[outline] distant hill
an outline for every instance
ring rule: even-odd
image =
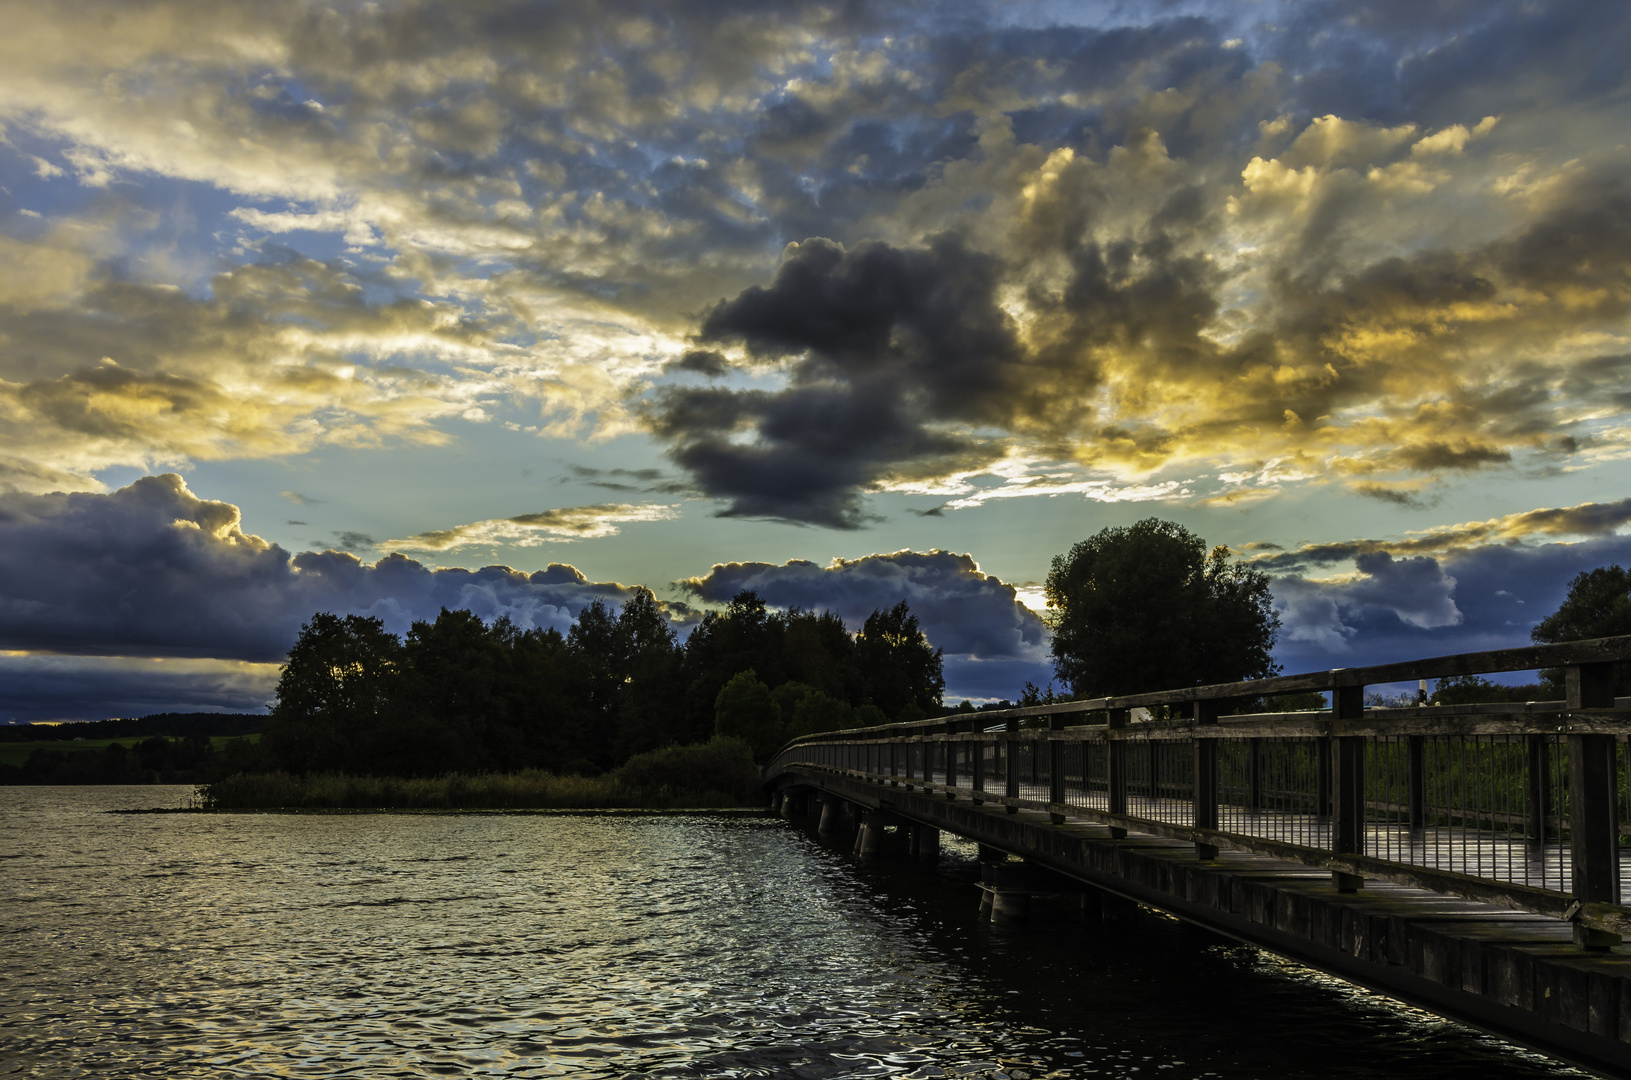
[[[198,712],[194,713],[161,713],[135,718],[118,718],[99,721],[67,722],[56,724],[22,724],[0,725],[0,742],[69,741],[77,739],[103,739],[142,738],[159,735],[172,736],[246,735],[259,732],[266,719],[265,714],[246,714]]]

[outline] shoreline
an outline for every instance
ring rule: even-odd
[[[299,815],[485,815],[508,816],[543,815],[589,817],[679,816],[777,817],[769,808],[747,807],[648,808],[565,808],[395,807],[358,808],[342,807],[252,807],[214,808],[192,807],[171,808],[157,807],[106,810],[102,813],[118,815],[253,815],[276,814]]]

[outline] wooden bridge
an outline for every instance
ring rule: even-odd
[[[1081,892],[1084,910],[1123,919],[1140,903],[1614,1075],[1631,1074],[1631,946],[1631,909],[1620,905],[1622,877],[1631,873],[1626,776],[1631,699],[1614,699],[1614,665],[1631,657],[1631,636],[979,713],[808,736],[782,747],[765,773],[785,814],[822,813],[822,828],[854,822],[857,849],[936,859],[942,829],[981,845],[983,913],[1021,919],[1030,893]],[[1561,667],[1567,692],[1562,702],[1368,709],[1367,685]],[[1247,712],[1276,696],[1309,691],[1328,693],[1328,710],[1285,713]]]

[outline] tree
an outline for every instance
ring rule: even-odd
[[[683,703],[676,691],[680,676],[681,655],[674,631],[651,591],[639,586],[624,604],[616,623],[620,685],[617,692],[619,755],[623,757],[659,748],[677,733],[683,716]]]
[[[1176,523],[1149,518],[1127,527],[1106,528],[1054,559],[1045,585],[1056,675],[1079,698],[1141,692],[1265,677],[1279,672],[1271,654],[1281,621],[1274,610],[1266,573],[1231,561],[1222,545],[1207,553],[1204,541]]]
[[[402,658],[402,643],[385,629],[380,619],[318,612],[303,628],[282,670],[262,740],[277,766],[299,774],[309,770],[366,771],[372,743],[388,726],[393,704],[392,689]]]
[[[765,761],[781,744],[782,723],[779,709],[768,686],[760,680],[753,669],[747,669],[732,677],[717,694],[715,706],[715,731],[718,736],[743,740],[751,747],[755,760]]]
[[[1580,572],[1570,583],[1566,597],[1557,611],[1543,619],[1530,631],[1533,642],[1546,644],[1631,634],[1631,573],[1616,565]],[[1563,682],[1561,669],[1548,669],[1540,672],[1548,697],[1563,697]],[[1616,665],[1615,691],[1617,695],[1631,694],[1631,664]]]
[[[856,640],[856,659],[872,703],[893,719],[917,719],[941,711],[944,686],[942,651],[929,645],[916,617],[910,613],[906,602],[902,601],[887,611],[877,609],[867,618]]]

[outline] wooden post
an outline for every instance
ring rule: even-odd
[[[1573,893],[1576,900],[1619,903],[1616,747],[1613,735],[1569,734],[1568,739],[1570,797],[1570,839]],[[1614,703],[1613,663],[1593,663],[1565,667],[1565,702],[1567,710],[1612,707]],[[1619,937],[1575,923],[1575,942],[1588,948],[1603,948],[1619,943]]]
[[[1407,737],[1407,775],[1409,828],[1413,831],[1422,831],[1425,827],[1425,814],[1426,810],[1424,753],[1425,737],[1417,735]]]
[[[944,742],[945,750],[945,763],[946,785],[948,789],[945,794],[947,799],[956,799],[953,790],[956,786],[956,750],[957,744],[954,738],[949,738]],[[956,736],[956,720],[948,720],[945,733],[949,736]]]
[[[1065,791],[1063,769],[1063,742],[1051,738],[1048,742],[1049,770],[1049,801],[1051,805],[1063,805],[1065,801]],[[1048,717],[1048,727],[1050,731],[1057,732],[1063,729],[1064,718],[1056,714]],[[1050,811],[1050,821],[1056,825],[1063,825],[1066,819],[1063,814]]]
[[[1196,828],[1217,830],[1218,826],[1218,790],[1217,739],[1194,737],[1193,742],[1194,759],[1193,824]],[[1193,703],[1193,719],[1197,725],[1214,725],[1218,722],[1219,702],[1209,700],[1199,700]],[[1218,858],[1217,845],[1197,841],[1196,846],[1200,858],[1209,860]]]
[[[976,793],[983,793],[985,785],[984,743],[979,741],[971,741],[966,744],[973,759],[972,766],[971,786]],[[984,800],[977,794],[971,799],[975,805],[982,805]]]
[[[1019,723],[1016,718],[1011,718],[1006,721],[1007,737],[1004,742],[1005,794],[1008,799],[1017,799],[1019,795],[1019,778],[1016,754],[1015,753],[1019,741],[1015,738]],[[1010,814],[1018,814],[1019,807],[1011,803],[1006,806],[1006,812]]]
[[[1108,813],[1123,815],[1127,814],[1127,798],[1126,741],[1118,739],[1108,740],[1107,748],[1108,786]],[[1129,709],[1110,709],[1107,716],[1108,729],[1124,729],[1129,721]],[[1111,838],[1124,838],[1127,830],[1117,826],[1110,826]]]
[[[898,778],[898,764],[897,759],[899,744],[892,740],[888,745],[888,754],[890,781],[890,786],[899,786]]]
[[[1365,803],[1364,778],[1364,739],[1360,736],[1338,736],[1331,739],[1331,838],[1333,854],[1363,854]],[[1361,718],[1363,714],[1363,686],[1335,688],[1332,692],[1332,719],[1336,721]],[[1338,891],[1350,892],[1362,887],[1363,879],[1355,875],[1334,871],[1333,878]]]
[[[1550,754],[1547,735],[1531,735],[1526,737],[1527,765],[1526,788],[1526,832],[1529,843],[1536,848],[1544,847],[1547,839],[1548,813],[1552,802]]]

